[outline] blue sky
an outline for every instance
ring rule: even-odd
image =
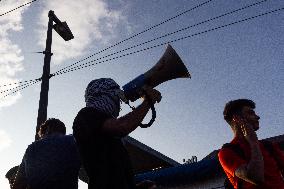
[[[135,130],[131,136],[179,162],[194,155],[200,160],[212,151],[219,148],[222,144],[231,140],[232,134],[222,117],[223,105],[231,99],[248,98],[256,102],[256,111],[261,117],[258,135],[260,139],[283,134],[284,110],[283,96],[284,48],[284,17],[283,10],[265,16],[207,33],[171,43],[182,59],[192,75],[192,79],[176,79],[162,84],[157,87],[164,99],[156,106],[157,118],[152,128]],[[0,85],[42,77],[43,55],[31,53],[44,50],[49,9],[54,10],[59,19],[67,22],[73,33],[75,38],[67,43],[57,33],[53,32],[51,73],[56,71],[148,28],[195,6],[206,1],[180,0],[121,0],[117,1],[89,0],[61,0],[59,5],[57,0],[44,1],[39,0],[30,5],[0,17]],[[72,122],[77,113],[84,105],[84,89],[93,78],[110,77],[116,80],[121,86],[152,67],[162,55],[166,47],[165,45],[150,50],[54,77],[50,81],[48,116],[59,118],[66,123],[68,133],[72,132]],[[20,162],[27,145],[33,141],[35,132],[40,86],[36,84],[4,99],[0,98],[0,188],[9,188],[4,176],[7,170]],[[256,2],[256,0],[214,0],[209,3],[168,22],[160,26],[90,59],[94,59],[146,41]],[[147,44],[130,52],[190,35],[268,11],[284,7],[284,2],[280,0],[269,0],[256,6]],[[27,2],[22,0],[1,0],[0,14]],[[130,111],[129,107],[123,105],[121,116]],[[82,183],[79,188],[87,188]],[[0,87],[1,91],[8,88]]]

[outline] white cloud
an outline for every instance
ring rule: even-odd
[[[0,130],[0,152],[6,148],[7,148],[11,145],[12,141],[10,137],[4,130]]]
[[[117,24],[126,23],[125,19],[120,11],[112,10],[109,9],[105,1],[101,0],[83,0],[79,1],[73,0],[61,0],[59,4],[57,0],[50,0],[45,2],[45,10],[42,12],[40,21],[39,22],[40,27],[39,34],[39,42],[42,47],[45,47],[46,32],[47,28],[48,18],[48,11],[53,10],[58,18],[62,21],[66,21],[72,32],[75,38],[71,41],[65,42],[59,35],[55,34],[53,36],[52,50],[55,55],[51,58],[56,65],[67,59],[74,58],[83,55],[88,46],[97,41],[103,43],[107,43],[110,38],[115,37],[116,30],[114,29],[119,25]]]
[[[10,186],[7,179],[6,179],[4,175],[6,175],[4,174],[2,175],[0,175],[1,176],[0,179],[0,188],[6,189],[4,188],[9,188]]]
[[[66,20],[74,35],[75,39],[66,42],[58,35],[53,30],[53,41],[52,50],[55,54],[52,58],[52,62],[58,64],[65,60],[78,57],[85,54],[85,51],[91,52],[89,48],[92,44],[103,43],[108,43],[109,40],[116,37],[116,29],[118,25],[123,23],[127,25],[125,19],[120,11],[110,9],[105,0],[83,0],[79,1],[73,0],[61,0],[59,4],[57,0],[50,0],[48,1],[40,1],[43,10],[40,10],[40,18],[37,26],[39,43],[43,47],[45,47],[46,33],[48,18],[48,11],[53,9],[62,22]],[[20,48],[12,39],[11,33],[23,31],[23,13],[27,10],[29,6],[25,6],[5,15],[0,17],[0,91],[5,90],[12,87],[1,87],[5,84],[19,82],[21,79],[17,77],[18,73],[24,70],[23,61],[24,61],[24,57]],[[0,15],[29,1],[27,0],[11,0],[7,1],[1,1]],[[9,96],[5,99],[1,98],[7,93],[0,93],[0,107],[9,106],[15,103],[21,97],[21,93],[17,93],[13,96]],[[15,88],[17,85],[13,85]]]
[[[18,45],[12,42],[10,38],[10,33],[13,31],[19,31],[23,29],[22,20],[22,13],[26,10],[28,6],[16,10],[0,17],[0,45],[1,43],[0,50],[0,86],[4,84],[18,82],[20,79],[16,77],[17,73],[23,70],[23,62],[24,58],[21,53],[21,50]],[[8,0],[10,1],[5,1],[1,2],[1,10],[0,15],[18,6],[23,4],[28,1]],[[0,108],[5,106],[9,106],[13,104],[21,97],[20,93],[15,94],[14,96],[10,96],[4,99],[2,97],[7,93],[1,93]],[[12,87],[1,87],[0,91],[6,90]],[[16,87],[17,85],[12,86]]]

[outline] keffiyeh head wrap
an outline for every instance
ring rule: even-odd
[[[118,94],[117,96],[117,92],[120,88],[120,87],[113,79],[109,78],[102,78],[91,81],[88,85],[85,92],[85,98],[86,106],[88,107],[92,107],[113,117],[118,117],[120,109],[120,100]]]

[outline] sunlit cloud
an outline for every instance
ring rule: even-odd
[[[24,11],[30,6],[26,6],[22,8],[5,15],[1,16],[0,21],[0,80],[0,86],[9,83],[14,83],[20,81],[20,78],[17,78],[17,73],[23,70],[23,63],[24,57],[22,54],[21,50],[18,45],[11,41],[10,33],[14,31],[20,32],[19,31],[23,30],[23,25],[22,20]],[[1,6],[0,15],[10,10],[27,2],[28,1],[11,0],[7,1],[2,1]],[[6,94],[1,93],[0,108],[5,106],[9,106],[13,104],[21,97],[20,93],[16,93],[16,94],[3,99],[2,97]],[[0,87],[0,91],[6,90],[11,87]],[[16,87],[17,85],[11,86]]]
[[[6,174],[0,174],[1,178],[0,176],[0,188],[1,188],[5,189],[10,187],[10,186],[7,179],[6,179],[4,175]]]
[[[117,38],[117,29],[119,25],[124,25],[129,28],[125,17],[123,16],[122,11],[110,9],[106,1],[100,0],[83,0],[78,3],[78,1],[72,0],[62,0],[59,4],[57,0],[50,0],[48,1],[40,1],[41,5],[38,13],[40,18],[36,28],[40,46],[45,47],[46,34],[48,19],[48,11],[52,9],[61,21],[66,21],[71,29],[75,37],[72,41],[65,42],[54,30],[53,39],[52,51],[55,55],[51,58],[53,63],[58,64],[65,60],[78,57],[84,54],[91,51],[90,47],[94,44],[107,44],[112,39]],[[24,58],[22,51],[17,43],[12,40],[11,33],[18,32],[18,35],[24,29],[23,14],[31,6],[28,5],[3,16],[0,19],[0,91],[6,90],[18,86],[1,87],[5,84],[10,83],[15,83],[21,81],[21,78],[17,77],[18,73],[24,70],[23,62]],[[4,13],[28,2],[27,0],[11,0],[7,1],[1,1],[0,15]],[[0,93],[0,109],[3,107],[13,105],[21,97],[21,93],[16,93],[3,99],[2,97],[8,93]]]
[[[48,11],[53,10],[58,18],[62,21],[66,21],[72,32],[75,38],[73,40],[66,42],[57,34],[53,34],[52,50],[56,56],[52,56],[52,62],[59,64],[66,59],[75,58],[83,54],[92,43],[97,42],[104,44],[116,36],[116,28],[118,24],[125,23],[125,19],[120,11],[114,10],[109,9],[106,1],[100,0],[81,0],[80,2],[73,0],[61,0],[59,4],[57,0],[50,0],[48,1],[44,1],[45,5],[44,4],[45,9],[41,14],[39,22],[40,28],[38,32],[39,36],[39,44],[43,47],[45,47],[46,32],[47,28],[48,18]]]
[[[10,137],[4,130],[0,130],[0,152],[5,149],[7,148],[11,145],[12,141]]]

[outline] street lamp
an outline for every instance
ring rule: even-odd
[[[50,71],[50,63],[51,57],[53,54],[52,52],[51,54],[52,34],[53,27],[55,31],[66,41],[68,41],[74,38],[74,37],[71,31],[66,22],[61,22],[54,13],[54,11],[50,10],[48,14],[49,19],[48,26],[46,44],[46,48],[44,52],[43,52],[45,55],[44,60],[43,73],[41,79],[41,81],[42,79],[40,96],[38,113],[36,131],[35,140],[39,139],[38,138],[38,133],[40,125],[47,119],[48,94],[49,86],[49,79],[51,78]],[[53,25],[54,21],[56,23]]]
[[[53,25],[54,30],[66,41],[68,41],[74,38],[74,37],[71,31],[66,22],[60,22],[60,23]]]

